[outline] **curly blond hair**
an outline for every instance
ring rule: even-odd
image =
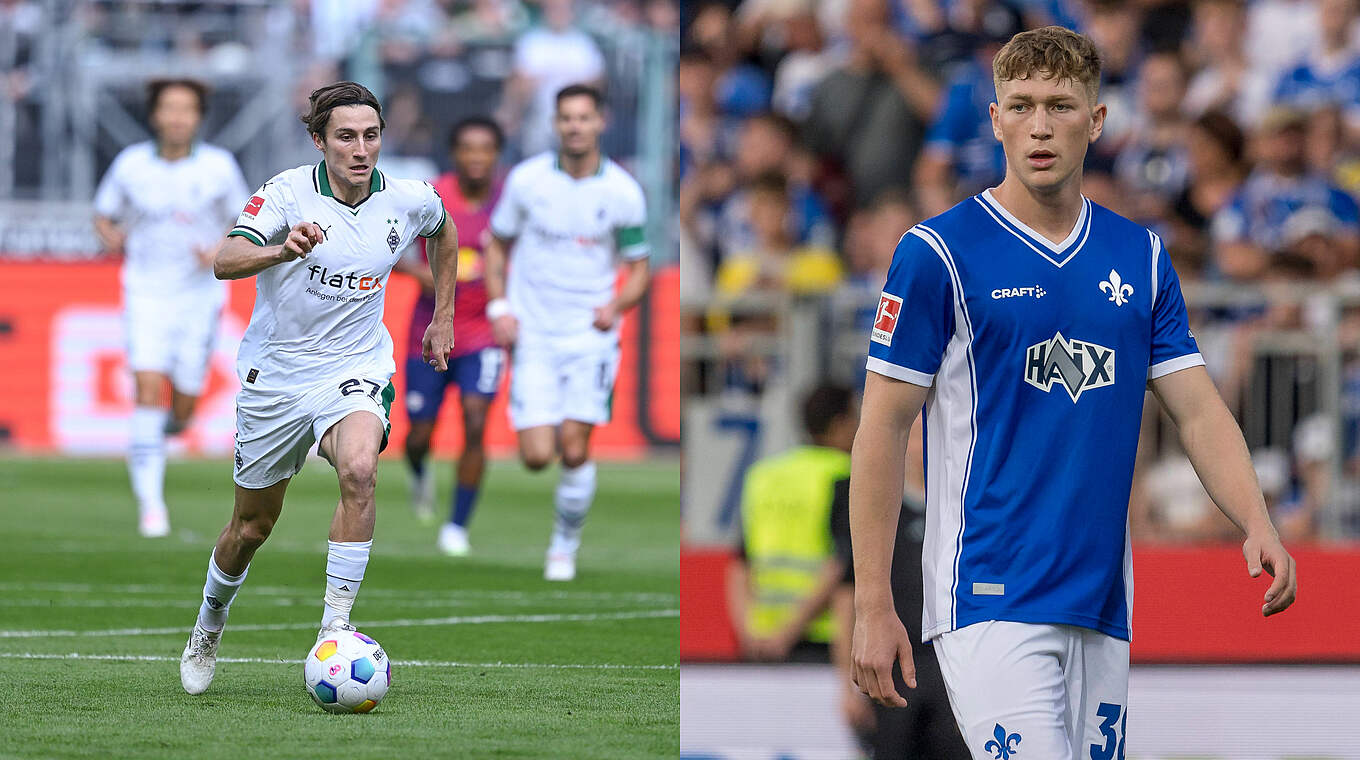
[[[1036,75],[1046,79],[1068,80],[1083,85],[1093,105],[1098,95],[1101,70],[1101,58],[1095,44],[1089,37],[1060,26],[1047,26],[1018,33],[1008,41],[996,55],[993,61],[994,86],[1006,81],[1027,79]]]

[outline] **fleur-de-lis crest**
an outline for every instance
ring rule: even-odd
[[[1008,760],[1013,756],[1018,755],[1018,746],[1021,742],[1021,735],[1017,733],[1009,733],[997,722],[993,732],[994,739],[988,741],[984,748],[986,752],[993,753],[994,760]]]
[[[1121,306],[1127,302],[1127,298],[1132,294],[1134,290],[1132,286],[1123,282],[1121,277],[1116,271],[1112,269],[1109,274],[1109,280],[1100,282],[1099,286],[1102,291],[1108,293],[1110,297],[1107,300],[1114,302],[1116,306]]]

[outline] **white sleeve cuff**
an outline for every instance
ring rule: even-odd
[[[933,383],[934,374],[928,374],[894,364],[878,358],[870,356],[867,361],[866,368],[875,373],[923,387],[929,388]]]
[[[1148,380],[1153,380],[1178,371],[1197,366],[1204,366],[1205,362],[1200,353],[1196,352],[1171,359],[1150,366],[1148,372]]]

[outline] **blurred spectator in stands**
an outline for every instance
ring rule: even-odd
[[[741,536],[738,559],[730,565],[727,589],[729,614],[735,625],[742,656],[749,660],[830,662],[828,645],[837,629],[828,609],[832,594],[841,583],[846,569],[834,553],[831,531],[831,513],[835,482],[849,477],[849,453],[857,426],[858,406],[853,392],[845,386],[827,385],[816,387],[803,401],[803,426],[810,442],[755,463],[746,473],[741,500]]]
[[[473,0],[469,3],[459,3],[461,10],[455,12],[446,29],[447,33],[459,43],[467,44],[508,42],[518,37],[529,24],[529,15],[524,5],[517,0]]]
[[[1230,280],[1243,281],[1260,277],[1270,267],[1271,257],[1308,234],[1321,233],[1336,251],[1341,266],[1354,266],[1360,253],[1360,209],[1351,197],[1308,168],[1305,141],[1307,114],[1289,107],[1277,106],[1266,117],[1256,141],[1258,164],[1235,197],[1213,220],[1213,237],[1217,248],[1215,261],[1219,273]]]
[[[1283,539],[1296,541],[1317,539],[1319,532],[1319,513],[1332,502],[1334,490],[1331,460],[1337,445],[1337,428],[1335,419],[1323,414],[1315,414],[1302,420],[1296,425],[1293,435],[1293,468],[1297,481],[1292,490],[1273,507],[1272,516]],[[1281,466],[1287,470],[1290,462],[1286,459]]]
[[[433,126],[423,112],[420,90],[414,84],[404,83],[399,85],[385,98],[384,117],[386,124],[382,134],[383,146],[382,162],[384,170],[391,172],[395,176],[425,180],[433,179],[438,173],[438,167],[431,158],[437,151],[433,134]]]
[[[1000,143],[993,133],[989,107],[996,99],[991,62],[1003,44],[1021,29],[1001,27],[994,30],[985,26],[986,36],[980,40],[971,59],[957,67],[948,85],[938,116],[930,126],[915,172],[916,185],[925,215],[932,216],[943,212],[959,201],[1000,183],[1006,172],[1005,157]]]
[[[1250,131],[1254,129],[1269,106],[1275,79],[1272,72],[1253,67],[1245,46],[1246,11],[1244,0],[1194,0],[1192,34],[1185,47],[1186,58],[1197,71],[1190,81],[1185,101],[1186,113],[1195,116],[1212,109],[1226,110],[1239,125]]]
[[[1141,5],[1123,0],[1087,0],[1088,14],[1084,31],[1095,43],[1101,56],[1101,79],[1098,100],[1108,106],[1108,114],[1100,137],[1091,147],[1091,151],[1112,158],[1121,150],[1130,135],[1139,111],[1136,83],[1142,52],[1139,46],[1140,39]]]
[[[992,54],[980,54],[979,49],[995,42],[998,48],[1014,34],[1024,29],[1021,11],[1005,0],[954,0],[946,4],[935,0],[914,0],[897,3],[894,8],[898,29],[916,49],[920,64],[942,82],[953,81],[961,67],[970,66],[977,58],[990,71]]]
[[[733,297],[755,291],[772,291],[799,294],[828,291],[839,283],[843,275],[843,267],[839,258],[828,246],[800,245],[793,235],[791,222],[793,212],[787,180],[777,171],[769,171],[756,177],[744,193],[751,236],[745,245],[726,256],[718,267],[715,285],[719,295]]]
[[[1127,194],[1129,217],[1140,223],[1155,228],[1161,227],[1176,199],[1187,187],[1189,168],[1187,141],[1189,126],[1180,109],[1186,85],[1185,73],[1178,55],[1173,51],[1151,54],[1144,60],[1139,71],[1138,92],[1140,106],[1125,145],[1115,162],[1115,174]]]
[[[933,120],[940,87],[917,63],[914,51],[891,30],[888,0],[849,0],[845,18],[847,35],[851,45],[847,62],[828,74],[813,92],[810,114],[804,125],[807,144],[820,156],[835,164],[850,181],[853,199],[831,198],[832,205],[865,205],[888,187],[909,187],[912,167],[926,126]]]
[[[811,12],[794,15],[783,22],[782,41],[788,51],[780,60],[775,70],[772,104],[776,111],[796,120],[806,119],[811,109],[812,94],[819,83],[834,68],[838,56],[826,47],[817,17]]]
[[[1189,125],[1186,142],[1187,183],[1170,208],[1165,242],[1182,281],[1193,281],[1201,278],[1211,259],[1210,241],[1211,221],[1234,198],[1247,174],[1245,162],[1246,140],[1236,123],[1223,111],[1211,111],[1200,116]]]
[[[385,64],[409,64],[419,60],[428,45],[443,27],[446,20],[443,10],[435,0],[380,0],[377,13],[369,32],[380,40],[378,53]]]
[[[0,1],[0,134],[4,140],[13,140],[14,152],[3,151],[4,165],[0,165],[0,189],[8,196],[14,186],[37,185],[41,155],[39,151],[23,150],[22,146],[37,138],[41,115],[23,103],[41,84],[35,62],[37,38],[44,24],[44,12],[36,2]]]
[[[1318,44],[1306,50],[1301,60],[1282,74],[1274,88],[1274,98],[1277,102],[1303,110],[1313,110],[1328,106],[1341,106],[1351,130],[1360,131],[1360,53],[1357,49],[1352,31],[1356,16],[1356,0],[1317,0],[1318,11],[1316,15]]]
[[[688,43],[700,47],[706,51],[716,67],[715,98],[721,113],[738,118],[764,112],[769,109],[772,85],[768,73],[756,65],[744,60],[730,9],[720,2],[710,1],[700,6],[686,34]]]
[[[574,27],[574,0],[540,0],[543,14],[541,24],[533,26],[516,41],[512,74],[506,84],[497,118],[511,138],[517,142],[520,156],[527,157],[550,149],[554,146],[551,119],[556,92],[571,84],[586,84],[604,89],[605,60],[598,46],[588,34]]]
[[[1246,4],[1247,16],[1245,46],[1252,68],[1269,77],[1273,86],[1279,75],[1316,50],[1322,43],[1319,32],[1319,0],[1252,0]]]

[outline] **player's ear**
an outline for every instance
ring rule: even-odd
[[[1102,103],[1098,103],[1092,111],[1092,119],[1089,137],[1089,142],[1094,143],[1103,132],[1103,127],[1107,111],[1106,105]]]
[[[315,147],[320,151],[324,153],[324,139],[321,134],[314,132],[310,133],[313,140]]]
[[[999,108],[998,103],[994,102],[989,104],[988,108],[993,134],[998,141],[1002,141],[1002,133],[999,122]]]

